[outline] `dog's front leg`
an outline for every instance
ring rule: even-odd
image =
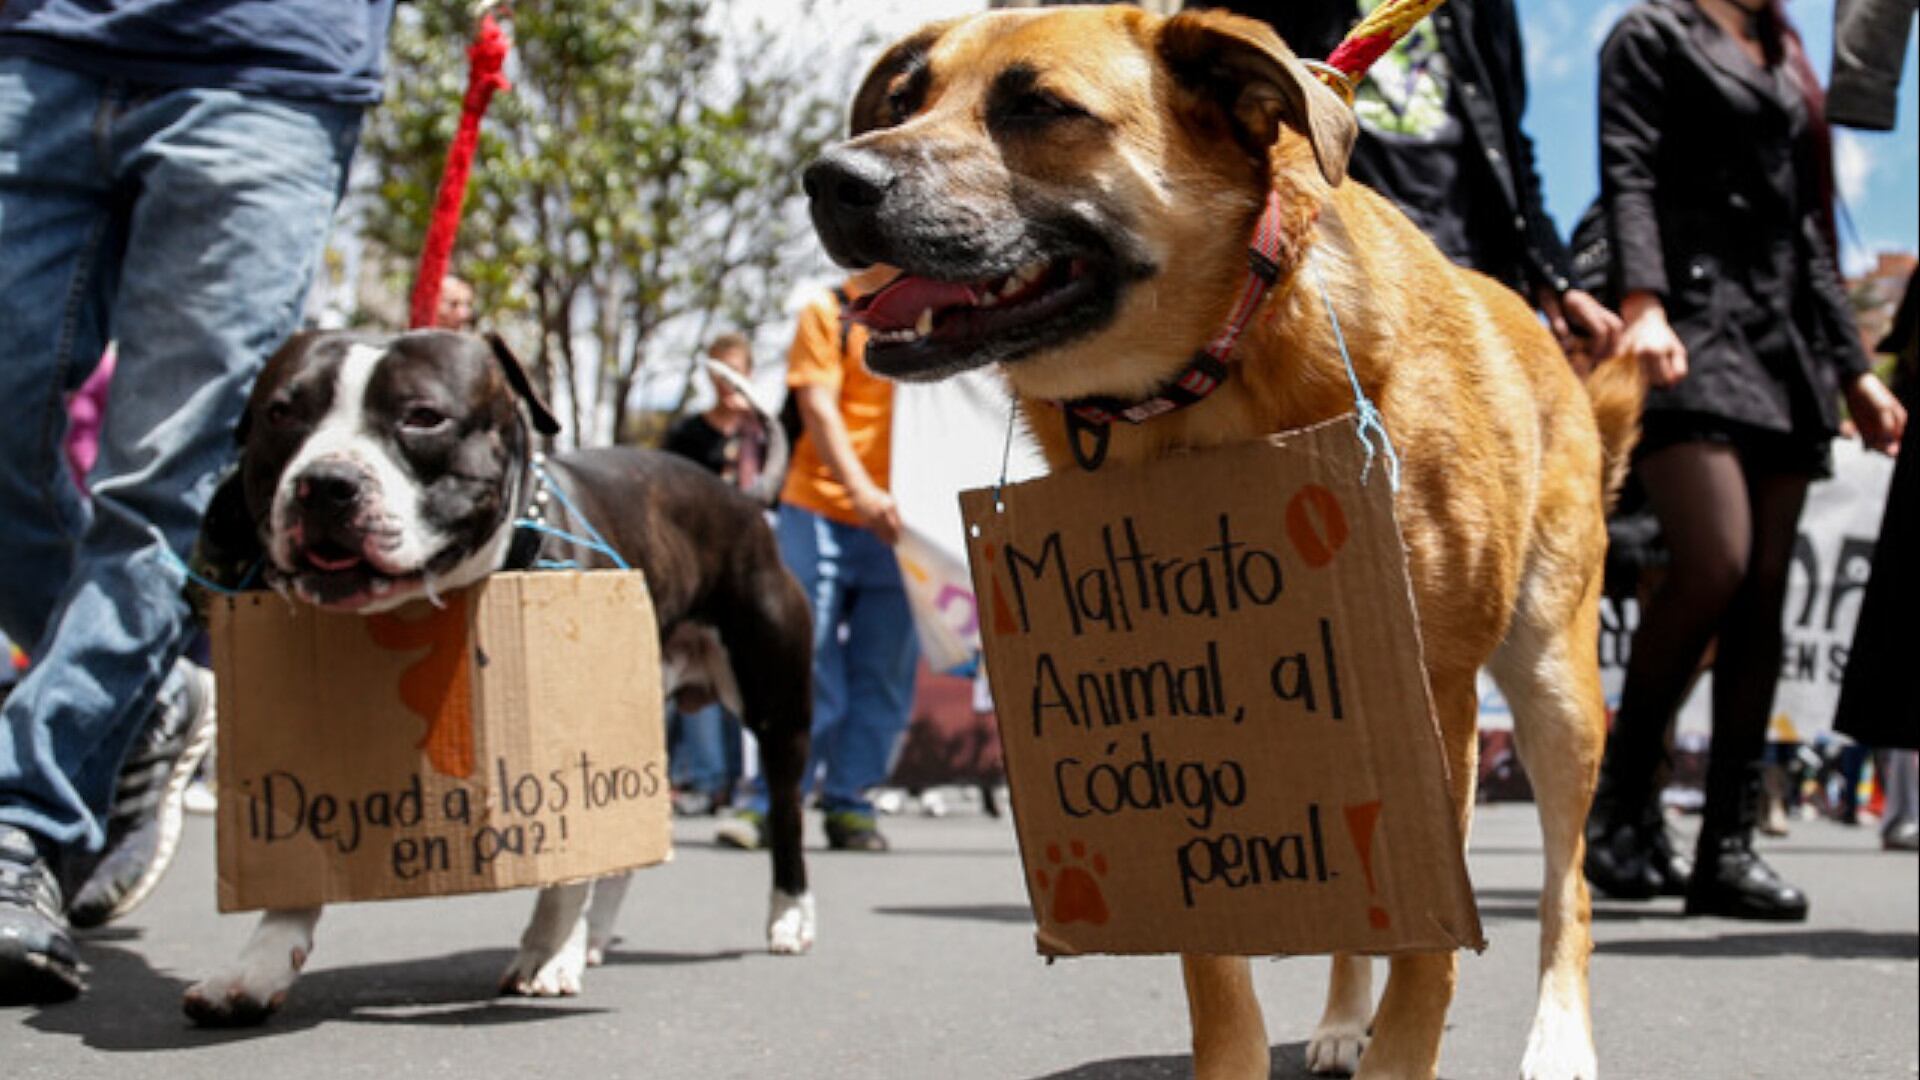
[[[585,962],[589,967],[602,965],[607,951],[618,938],[614,930],[614,925],[632,880],[630,873],[623,873],[597,879],[593,882],[591,899],[586,918],[588,935]]]
[[[314,933],[322,908],[266,912],[234,963],[222,972],[189,987],[183,998],[183,1009],[195,1023],[205,1026],[238,1026],[259,1024],[280,1008],[311,953]]]
[[[1252,985],[1249,962],[1246,958],[1203,955],[1183,955],[1181,959],[1189,1004],[1196,1080],[1245,1080],[1269,1076],[1270,1054],[1260,1007]]]
[[[1331,959],[1330,980],[1325,1010],[1308,1044],[1306,1062],[1314,1074],[1346,1076],[1354,1073],[1365,1050],[1372,1018],[1371,963],[1370,957],[1337,953]]]
[[[540,892],[531,920],[523,933],[519,954],[501,979],[501,993],[525,996],[571,996],[579,993],[586,964],[588,930],[583,912],[593,887],[591,881],[545,888]]]

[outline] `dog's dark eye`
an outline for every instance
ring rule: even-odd
[[[906,121],[918,110],[924,100],[927,82],[923,68],[908,73],[896,79],[886,94],[883,105],[886,116],[886,126],[896,126]]]
[[[264,417],[269,424],[275,427],[284,427],[293,421],[293,410],[287,402],[276,400],[268,403],[264,411]]]
[[[1087,111],[1074,103],[1051,93],[1036,90],[1017,94],[1006,101],[1001,110],[1002,119],[1019,122],[1040,122],[1090,116]]]
[[[402,428],[415,432],[429,432],[438,430],[451,422],[449,417],[428,406],[412,406],[404,415],[401,422]]]

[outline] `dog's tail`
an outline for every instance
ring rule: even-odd
[[[1603,447],[1602,479],[1609,509],[1625,481],[1633,448],[1640,435],[1639,421],[1647,387],[1641,365],[1632,358],[1622,355],[1600,362],[1585,379],[1585,386],[1593,407]]]

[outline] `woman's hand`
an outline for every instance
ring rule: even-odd
[[[1594,365],[1615,355],[1619,346],[1623,324],[1622,319],[1582,289],[1570,289],[1562,295],[1544,287],[1536,291],[1536,306],[1542,313],[1561,347],[1580,374],[1584,375]]]
[[[1897,455],[1907,418],[1906,409],[1880,379],[1869,371],[1853,379],[1845,388],[1848,408],[1866,446],[1892,456]]]
[[[1679,383],[1689,373],[1686,348],[1669,325],[1662,303],[1656,294],[1636,291],[1626,297],[1621,309],[1626,323],[1621,339],[1620,351],[1641,364],[1651,384],[1664,389]]]

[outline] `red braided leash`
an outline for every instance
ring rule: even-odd
[[[496,92],[511,88],[502,71],[511,44],[489,12],[481,18],[469,50],[469,81],[456,134],[449,148],[411,294],[409,326],[419,328],[432,325],[459,225],[473,160],[478,145],[480,121]]]

